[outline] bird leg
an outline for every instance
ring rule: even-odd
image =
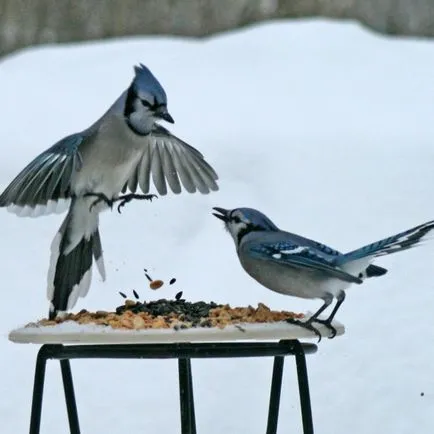
[[[153,198],[157,198],[157,196],[153,194],[146,195],[138,194],[126,194],[118,197],[114,199],[109,199],[105,194],[101,193],[87,193],[83,196],[88,197],[92,196],[98,198],[89,206],[89,211],[100,202],[104,202],[108,207],[112,209],[115,202],[120,202],[117,208],[118,212],[121,213],[120,209],[127,203],[134,199],[145,200],[152,200]]]
[[[94,197],[98,198],[94,201],[93,201],[89,208],[89,212],[91,212],[94,206],[101,202],[104,202],[108,207],[112,209],[114,201],[113,199],[109,199],[105,194],[101,193],[87,193],[83,195],[85,196],[83,197]]]
[[[143,200],[148,200],[152,201],[152,199],[157,198],[159,197],[157,195],[151,194],[146,195],[142,194],[125,194],[121,196],[113,200],[115,201],[112,202],[120,202],[117,208],[118,212],[121,213],[121,208],[127,203],[134,199]]]
[[[318,338],[318,342],[320,342],[322,338],[322,336],[318,329],[316,328],[312,325],[310,320],[306,321],[301,321],[297,319],[291,318],[289,318],[285,320],[287,323],[299,326],[313,332]]]
[[[318,329],[311,324],[314,322],[318,322],[323,323],[317,320],[317,317],[332,303],[333,297],[331,295],[325,299],[323,304],[314,315],[311,316],[307,321],[303,321],[296,319],[287,319],[286,321],[291,324],[297,325],[308,330],[313,332],[319,338],[318,342],[321,342],[322,336]],[[337,331],[331,326],[326,326],[330,329],[334,329],[334,333],[333,338]]]
[[[331,325],[332,322],[338,310],[345,299],[346,295],[344,291],[341,291],[337,296],[337,302],[331,313],[328,318],[324,320],[315,318],[314,321],[318,323],[322,324],[328,328],[331,331],[332,335],[328,338],[333,339],[336,335],[336,328]]]

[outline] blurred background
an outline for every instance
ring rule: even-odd
[[[434,0],[428,0],[37,0],[0,0],[0,56],[21,48],[38,44],[70,42],[102,39],[125,36],[144,35],[177,35],[202,38],[264,21],[320,17],[345,20],[354,20],[377,32],[390,35],[434,37]]]

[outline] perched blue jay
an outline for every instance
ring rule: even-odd
[[[352,283],[361,284],[367,278],[384,275],[388,270],[370,263],[377,257],[393,253],[411,248],[419,244],[434,227],[434,221],[429,222],[347,253],[343,254],[321,243],[281,230],[266,216],[257,210],[249,208],[239,208],[231,210],[215,207],[213,215],[223,221],[235,243],[238,256],[242,266],[249,275],[267,288],[279,293],[304,298],[318,298],[324,301],[320,309],[306,321],[293,320],[289,321],[309,329],[322,338],[317,329],[313,326],[314,322],[321,323],[330,329],[332,338],[336,333],[332,321],[345,298],[345,291]],[[338,301],[326,320],[317,318],[331,303],[335,297]]]
[[[47,294],[50,301],[50,318],[70,309],[75,305],[78,298],[86,295],[90,286],[93,258],[104,281],[105,274],[100,237],[98,229],[99,213],[119,201],[121,206],[132,199],[152,199],[153,195],[149,195],[151,177],[156,189],[160,195],[165,195],[169,187],[175,195],[181,192],[181,186],[190,193],[199,192],[205,194],[218,189],[216,172],[204,159],[201,153],[172,134],[156,122],[161,119],[174,124],[173,119],[168,111],[166,94],[162,86],[145,65],[135,66],[135,77],[130,85],[99,120],[81,132],[67,136],[42,153],[23,169],[0,196],[0,207],[7,207],[19,215],[39,215],[56,211],[64,211],[69,205],[69,211],[52,243]],[[135,194],[138,186],[145,195]],[[132,193],[119,196],[128,190]]]

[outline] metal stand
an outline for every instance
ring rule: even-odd
[[[316,352],[317,348],[315,344],[301,343],[297,340],[282,340],[278,342],[248,342],[141,344],[97,345],[71,345],[47,344],[42,346],[39,351],[36,362],[30,426],[30,434],[40,434],[40,428],[46,361],[50,359],[55,359],[60,361],[69,425],[70,434],[80,434],[80,429],[70,364],[70,359],[90,359],[94,358],[109,359],[164,359],[173,358],[178,359],[181,420],[182,434],[196,434],[196,427],[191,366],[191,358],[203,358],[274,357],[274,363],[270,396],[269,413],[266,434],[276,434],[277,430],[284,360],[284,356],[295,355],[296,361],[303,428],[303,434],[314,434],[305,355]]]

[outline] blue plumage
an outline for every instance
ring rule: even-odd
[[[153,95],[154,95],[159,104],[167,104],[167,97],[166,93],[164,89],[156,78],[149,69],[144,64],[140,64],[134,67],[135,75],[133,82],[134,89],[138,92],[148,92]]]
[[[245,207],[243,208],[238,208],[238,211],[242,213],[245,218],[250,220],[254,224],[261,228],[265,228],[265,230],[270,231],[277,231],[279,230],[277,226],[264,214],[257,210],[250,208]]]
[[[100,118],[85,130],[64,138],[39,155],[20,172],[0,196],[0,207],[6,207],[19,215],[37,215],[62,210],[64,205],[69,206],[68,213],[51,245],[51,256],[48,277],[47,294],[50,301],[50,317],[71,309],[79,297],[85,297],[90,286],[92,266],[95,262],[104,280],[105,274],[100,237],[98,228],[100,212],[112,206],[118,200],[121,205],[132,199],[151,199],[154,195],[147,194],[153,186],[161,196],[171,191],[178,195],[182,190],[207,194],[218,189],[216,172],[206,161],[201,153],[158,124],[162,120],[175,123],[167,108],[167,95],[161,84],[145,65],[135,66],[135,75],[129,86]],[[127,190],[131,192],[120,198],[120,193]],[[143,194],[134,193],[139,187]]]
[[[307,246],[301,246],[297,244],[287,241],[275,243],[262,243],[260,242],[249,247],[252,256],[260,260],[272,261],[285,266],[301,269],[321,271],[330,275],[348,282],[361,284],[362,280],[356,276],[347,273],[339,268],[336,264],[336,257],[330,258],[320,253],[319,251]]]
[[[321,298],[325,303],[306,322],[294,321],[298,324],[318,334],[318,330],[312,324],[316,322],[326,325],[331,330],[331,338],[335,335],[336,331],[331,324],[335,315],[345,298],[345,290],[353,283],[360,284],[367,278],[386,274],[387,270],[371,263],[375,257],[409,249],[419,244],[434,228],[434,220],[345,254],[316,241],[281,230],[262,213],[250,208],[239,208],[231,210],[220,208],[214,208],[214,215],[224,222],[235,243],[240,263],[248,274],[264,286],[279,293],[305,298]],[[338,301],[326,320],[317,318],[332,302],[335,297]]]
[[[339,258],[339,263],[343,264],[344,263],[353,261],[367,257],[376,257],[385,255],[399,251],[410,249],[418,245],[422,240],[434,227],[434,221],[431,221],[395,235],[362,247],[346,254]]]

